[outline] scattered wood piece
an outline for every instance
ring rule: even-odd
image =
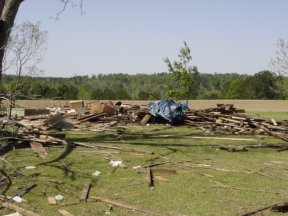
[[[120,203],[120,202],[108,199],[99,197],[90,196],[90,198],[95,200],[107,203],[120,207],[133,210],[144,213],[153,215],[164,216],[168,216],[171,214],[168,214],[157,212],[132,205],[123,203]]]
[[[270,131],[267,127],[262,124],[261,127],[262,129],[268,133],[268,134],[277,138],[279,138],[287,142],[288,142],[288,138],[282,136],[274,132]],[[284,150],[288,150],[288,148],[286,149]]]
[[[163,182],[170,182],[170,180],[162,177],[160,176],[155,176],[155,180],[156,179]]]
[[[151,167],[147,167],[146,169],[148,180],[148,186],[152,189],[154,189],[154,183],[153,174],[150,168]]]
[[[278,203],[276,204],[265,206],[260,208],[249,212],[242,215],[243,216],[250,216],[255,214],[259,212],[261,212],[265,210],[269,209],[273,210],[271,209],[277,206],[281,206],[282,205],[287,207],[287,203]]]
[[[72,214],[67,211],[63,209],[57,211],[63,216],[74,216]]]
[[[286,202],[284,203],[278,204],[274,206],[271,207],[270,210],[276,212],[280,212],[284,213],[288,212],[288,203]]]
[[[84,186],[80,197],[80,201],[82,201],[87,200],[89,192],[91,185],[90,183],[86,183]]]
[[[34,181],[30,183],[24,188],[14,195],[13,197],[17,196],[21,196],[20,197],[28,192],[35,186],[36,186],[36,182]],[[10,198],[7,202],[9,203],[13,203],[14,201],[12,197],[11,200]]]
[[[145,124],[150,120],[151,116],[151,114],[145,114],[145,115],[140,122],[140,125],[145,126],[143,125],[147,125]]]
[[[151,167],[149,168],[153,167],[165,164],[169,163],[171,162],[161,162],[159,163],[147,165],[141,166],[144,168]]]
[[[92,144],[87,144],[76,142],[70,142],[73,144],[77,146],[79,146],[88,148],[92,148],[107,149],[120,150],[124,150],[123,149],[119,147],[109,146],[96,145]]]
[[[218,149],[223,150],[230,152],[247,152],[248,150],[246,147],[242,146],[223,146],[223,145],[218,148]]]
[[[47,198],[48,200],[49,205],[56,205],[57,203],[56,199],[53,197],[49,197]]]
[[[272,118],[271,117],[271,122],[272,122],[274,126],[278,126],[277,122]]]
[[[60,129],[60,130],[64,129],[65,130],[69,130],[73,128],[74,126],[73,124],[67,121],[65,117],[60,114],[56,114],[54,115],[50,115],[46,121],[45,120],[44,124],[51,128],[56,129]]]
[[[100,117],[101,117],[105,116],[105,112],[100,112],[102,113],[93,113],[89,115],[82,117],[78,119],[78,123],[85,122],[85,121],[94,120]]]
[[[178,172],[174,169],[170,169],[158,168],[154,168],[150,170],[154,173],[166,173],[171,174],[175,174]]]
[[[2,206],[6,208],[20,213],[21,214],[25,215],[26,216],[40,216],[40,215],[31,211],[18,206],[11,203],[6,203],[8,202],[2,204]]]
[[[41,143],[35,142],[31,142],[30,145],[33,151],[39,155],[40,157],[45,158],[49,155],[48,154],[46,150]]]

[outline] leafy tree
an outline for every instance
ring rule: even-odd
[[[105,88],[107,89],[104,89],[103,94],[101,99],[112,100],[117,99],[115,94],[114,91],[109,88]]]
[[[197,67],[195,66],[189,66],[188,64],[192,59],[190,52],[190,49],[185,41],[184,42],[184,47],[180,49],[180,51],[178,55],[179,59],[178,61],[174,61],[172,64],[169,58],[165,58],[164,61],[168,67],[168,71],[173,74],[173,76],[178,85],[176,89],[171,90],[167,91],[167,96],[170,97],[177,99],[187,99],[196,98],[197,96],[197,81],[199,73]]]
[[[78,93],[77,98],[87,100],[91,99],[91,86],[82,84],[79,84],[78,89]]]
[[[99,100],[103,98],[103,93],[101,89],[96,89],[92,91],[91,96],[90,96],[92,100]]]
[[[124,89],[122,89],[118,91],[116,95],[115,93],[115,99],[121,100],[125,100],[126,98],[126,100],[130,100],[131,98],[127,91]]]
[[[146,100],[150,99],[150,94],[145,91],[140,91],[138,94],[138,99],[141,100]]]
[[[276,75],[269,71],[265,70],[266,71],[262,71],[256,74],[251,78],[252,80],[251,85],[253,85],[255,90],[255,95],[257,99],[279,99],[281,96],[281,91],[279,91],[277,83],[279,79]]]

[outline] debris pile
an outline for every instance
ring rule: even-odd
[[[72,130],[77,131],[83,130],[96,132],[101,131],[114,131],[120,140],[124,129],[116,126],[131,124],[145,125],[151,123],[158,123],[171,124],[178,126],[195,127],[204,131],[224,131],[233,134],[267,134],[288,141],[288,121],[277,121],[271,118],[251,117],[244,114],[245,110],[235,108],[233,104],[217,104],[217,107],[198,110],[189,109],[186,103],[176,103],[171,100],[161,100],[149,103],[147,108],[136,105],[124,104],[117,102],[116,104],[95,102],[86,104],[82,101],[71,101],[69,106],[49,108],[48,111],[34,112],[23,112],[19,109],[11,120],[6,115],[0,119],[1,132],[0,147],[0,154],[14,148],[30,147],[39,156],[44,159],[48,158],[48,153],[44,147],[47,146],[69,147],[70,149],[76,146],[88,148],[107,149],[121,151],[129,151],[126,149],[115,146],[93,145],[66,140],[65,133],[58,133],[58,131]],[[228,172],[241,172],[237,170],[230,170],[213,166],[209,164],[202,164],[182,159],[175,160],[160,156],[166,161],[147,165],[139,165],[132,167],[136,172],[146,174],[147,183],[150,189],[154,189],[155,185],[155,180],[165,182],[169,182],[170,180],[161,176],[156,173],[177,174],[176,168],[190,169],[199,168]],[[101,197],[89,196],[91,182],[86,182],[83,187],[82,192],[79,189],[80,201],[84,201],[89,198],[116,206],[137,211],[145,214],[168,215],[113,200]],[[12,198],[2,197],[3,207],[28,215],[38,215],[30,211],[19,207],[13,204],[15,202],[23,202],[21,196],[27,193],[36,186],[36,181],[33,180],[24,188],[17,193]],[[109,165],[111,165],[112,169],[109,175],[113,174],[118,169],[129,167],[122,160],[109,158]],[[11,177],[18,175],[23,175],[19,172],[7,174],[1,169],[4,174],[0,179],[0,187],[11,184]],[[287,208],[287,204],[283,205],[278,204],[272,206],[264,207],[251,213],[263,211],[265,209],[271,209],[275,211],[282,211]],[[55,196],[48,196],[48,204],[55,205],[65,199],[63,195],[59,194]],[[243,151],[256,146],[242,147],[236,147],[222,146],[218,149],[234,152],[239,151]],[[92,176],[95,179],[103,177],[102,169],[93,171]],[[174,168],[156,168],[158,165],[170,164]],[[153,154],[154,153],[129,149],[135,153]],[[28,175],[24,175],[25,177],[35,177],[42,174],[38,172]],[[63,215],[72,215],[63,209],[58,211]],[[169,138],[169,135],[159,135],[158,138]],[[218,182],[217,186],[227,188],[227,186]],[[35,169],[35,166],[25,166],[26,169]],[[63,166],[66,171],[70,168],[65,163]],[[245,173],[255,173],[246,169]],[[222,137],[219,139],[226,139]]]
[[[186,103],[177,103],[167,99],[154,102],[150,102],[147,107],[142,107],[137,105],[123,104],[120,101],[115,104],[111,102],[107,103],[94,102],[85,105],[83,101],[71,101],[70,106],[49,108],[49,114],[43,114],[39,115],[39,112],[26,112],[29,113],[37,113],[34,115],[14,116],[13,120],[9,120],[7,116],[1,118],[1,132],[6,141],[14,140],[27,142],[36,141],[41,143],[54,142],[55,144],[55,139],[51,139],[50,135],[43,140],[44,131],[51,129],[62,131],[69,130],[81,131],[81,130],[97,132],[102,131],[109,131],[120,132],[112,126],[118,125],[137,124],[144,125],[152,123],[160,123],[185,126],[190,127],[195,127],[204,131],[224,131],[233,134],[266,134],[288,141],[287,132],[288,134],[288,122],[285,120],[281,121],[277,121],[272,118],[250,117],[244,114],[246,110],[235,108],[233,104],[217,104],[217,107],[198,110],[189,109]],[[7,128],[13,126],[18,127],[17,133],[13,133],[8,136],[3,135],[3,133],[12,133]]]
[[[230,132],[234,134],[266,134],[283,139],[283,140],[288,141],[288,137],[286,138],[288,131],[288,124],[287,120],[277,121],[273,118],[251,117],[244,114],[246,110],[235,108],[233,104],[217,104],[217,108],[211,108],[200,110],[192,110],[187,113],[185,120],[185,125],[193,126],[205,131],[226,131]]]

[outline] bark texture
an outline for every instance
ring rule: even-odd
[[[25,0],[0,0],[0,90],[1,92],[2,85],[3,65],[3,61],[5,50],[6,45],[10,34],[10,32],[14,24],[14,21],[18,11],[20,4]]]

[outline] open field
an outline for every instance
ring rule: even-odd
[[[249,112],[288,112],[288,100],[189,100],[189,107],[192,109],[200,109],[212,107],[215,107],[217,103],[226,104],[234,104],[238,108],[242,108]],[[46,100],[18,100],[17,103],[22,106],[27,107],[36,107],[40,108],[58,106],[68,105],[70,101]],[[137,101],[121,101],[124,103],[146,106],[149,101]],[[88,103],[92,101],[84,101]],[[116,100],[111,102],[117,102]]]
[[[35,179],[37,186],[22,197],[27,201],[17,205],[46,216],[59,215],[58,209],[64,209],[74,215],[150,215],[100,202],[96,202],[92,197],[100,197],[135,206],[151,211],[158,215],[242,215],[250,211],[266,206],[287,201],[288,171],[288,151],[278,152],[273,148],[261,148],[262,145],[269,144],[287,146],[286,142],[267,136],[258,135],[254,136],[243,135],[239,136],[223,133],[207,134],[191,128],[165,125],[152,125],[148,126],[128,126],[115,128],[124,131],[120,139],[113,131],[96,133],[88,132],[66,132],[68,140],[94,145],[112,146],[121,148],[122,150],[75,148],[51,148],[46,148],[49,156],[45,159],[39,157],[29,148],[12,151],[6,155],[6,162],[1,162],[7,173],[21,173],[27,175],[23,177],[13,178],[13,183],[5,195],[12,196]],[[155,185],[153,190],[148,187],[148,178],[146,173],[138,173],[132,168],[139,165],[144,166],[153,164],[158,165],[150,169],[158,169],[175,170],[177,173],[154,172],[153,176]],[[229,152],[218,149],[221,145],[228,146],[251,146],[260,145],[259,148],[251,148],[246,152]],[[90,198],[87,202],[78,200],[85,183],[91,183],[92,187],[89,194]],[[53,197],[59,194],[65,197],[55,205],[48,205],[47,197]],[[115,169],[109,164],[109,160],[121,160],[126,166]],[[278,215],[280,214],[266,210],[264,215]],[[91,175],[97,170],[102,173],[98,178]],[[24,168],[32,165],[37,167],[33,170],[28,170]],[[35,177],[28,176],[36,172],[41,174]],[[9,213],[5,208],[0,214]]]

